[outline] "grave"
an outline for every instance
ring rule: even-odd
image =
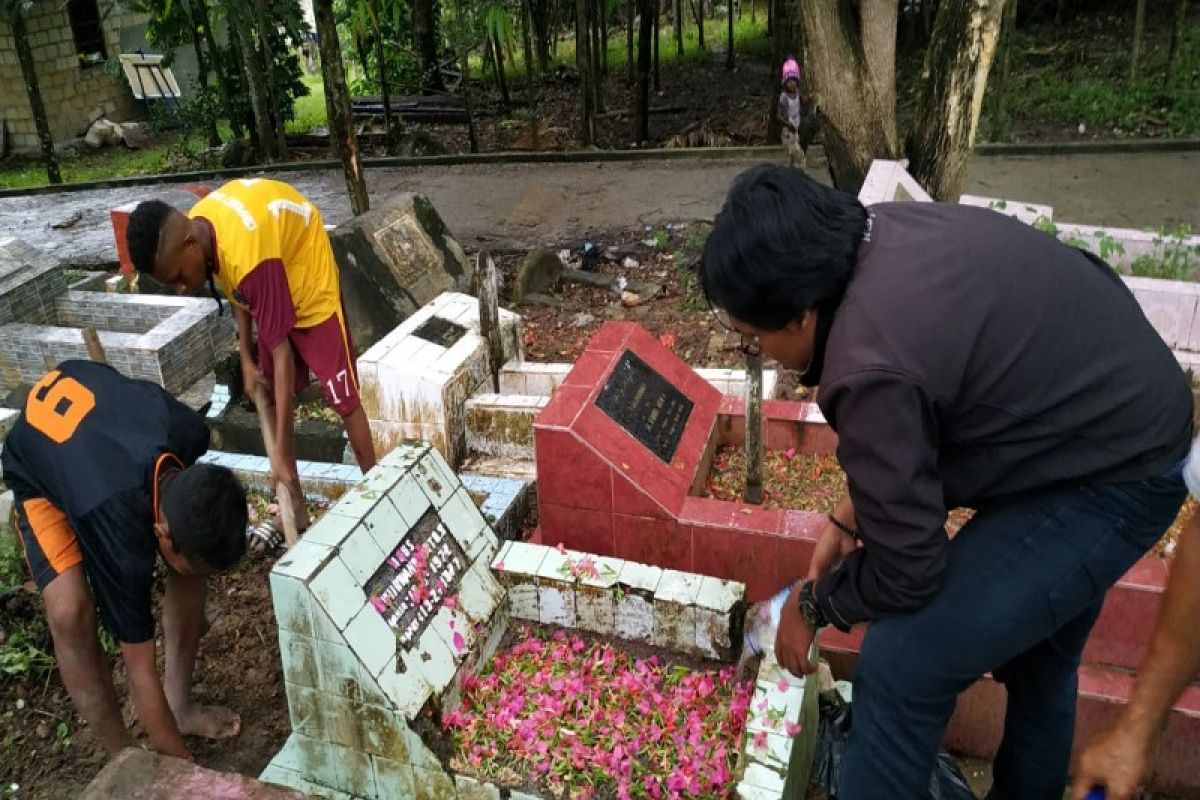
[[[360,349],[372,346],[397,325],[444,292],[471,292],[476,270],[428,199],[422,195],[406,193],[391,198],[386,206],[349,220],[331,231],[331,243],[339,269],[343,297],[355,341]]]
[[[222,339],[233,336],[230,321],[217,315],[216,305],[210,300],[160,296],[71,291],[67,288],[64,274],[53,257],[14,239],[0,240],[0,391],[34,382],[64,359],[89,357],[80,329],[88,325],[96,329],[109,363],[127,376],[155,381],[174,393],[182,392],[211,368]]]
[[[449,462],[457,465],[464,454],[466,402],[477,391],[490,390],[492,369],[486,343],[480,335],[478,301],[469,295],[447,291],[419,309],[357,359],[363,406],[370,423],[376,451],[384,454],[403,441],[431,441]],[[500,322],[505,360],[522,357],[523,346],[519,316],[501,308]]]
[[[399,446],[341,498],[272,570],[271,582],[293,733],[259,779],[332,799],[413,797],[420,800],[536,799],[527,787],[484,782],[455,772],[441,731],[505,638],[514,620],[552,624],[729,663],[740,647],[744,587],[734,582],[522,542],[500,543],[441,454],[428,444]],[[736,795],[749,800],[803,797],[816,734],[816,682],[786,675],[769,655],[757,669],[745,732],[737,746]],[[590,573],[575,567],[591,562]]]
[[[655,338],[635,324],[610,322],[600,328],[534,423],[541,538],[546,543],[562,542],[569,548],[744,582],[751,603],[768,598],[787,582],[804,574],[823,517],[805,512],[772,509],[700,497],[717,446],[744,442],[744,405],[741,399],[724,395]],[[767,448],[828,453],[836,441],[813,405],[777,400],[763,402]]]

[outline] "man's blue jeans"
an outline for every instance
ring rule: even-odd
[[[853,722],[843,764],[839,800],[920,800],[926,797],[939,744],[959,694],[988,671],[1008,688],[1004,737],[994,765],[994,785],[988,797],[997,800],[1061,800],[1067,779],[1075,720],[1078,668],[1085,641],[1100,611],[1105,592],[1163,535],[1186,497],[1181,464],[1158,476],[1142,481],[1048,491],[978,513],[950,544],[948,564],[940,590],[928,604],[915,612],[879,620],[867,632],[854,676]]]

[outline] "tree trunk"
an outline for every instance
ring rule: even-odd
[[[653,91],[656,93],[661,92],[660,48],[661,30],[661,17],[662,13],[661,0],[653,0],[655,11],[653,21]]]
[[[550,54],[550,31],[548,23],[548,0],[529,0],[531,7],[531,13],[534,28],[539,72],[544,75],[549,70]]]
[[[867,66],[875,85],[882,121],[888,132],[889,140],[898,141],[896,114],[896,81],[895,74],[897,19],[899,3],[895,0],[861,0],[860,8],[863,49]],[[1002,2],[1005,0],[986,0],[990,2]]]
[[[493,33],[489,38],[489,45],[491,49],[494,68],[501,96],[501,101],[504,108],[508,108],[511,104],[504,67],[504,60],[501,43],[498,36]]]
[[[28,39],[23,10],[19,2],[11,8],[9,22],[24,83],[34,121],[48,180],[52,184],[63,183],[53,143],[53,139],[41,94],[32,51]]]
[[[253,39],[250,21],[244,13],[238,13],[230,21],[239,43],[246,84],[253,114],[259,152],[264,162],[271,163],[277,159],[277,140],[273,131],[266,71],[259,58]],[[230,8],[231,12],[236,6],[231,4]]]
[[[386,136],[390,147],[394,131],[393,116],[390,107],[390,95],[387,74],[384,43],[384,29],[380,6],[380,0],[370,0],[371,4],[370,8],[375,28],[375,37],[377,68],[377,78],[379,84],[384,115]]]
[[[532,14],[530,8],[532,0],[521,0],[523,58],[524,58],[527,82],[532,83],[534,75],[534,62],[531,25]]]
[[[930,195],[941,201],[956,201],[965,182],[967,162],[974,143],[989,71],[999,38],[1004,1],[981,3],[976,0],[942,0],[934,31],[925,59],[914,125],[907,148],[911,161],[911,173]]]
[[[284,102],[280,96],[280,87],[276,86],[273,77],[273,69],[275,58],[268,34],[268,30],[273,23],[267,11],[265,0],[255,0],[254,5],[255,22],[261,47],[262,67],[266,76],[265,86],[267,90],[267,100],[273,132],[275,136],[275,156],[281,160],[288,160],[288,150],[283,110]]]
[[[609,4],[608,0],[598,0],[601,31],[601,47],[602,51],[601,68],[602,70],[601,75],[606,79],[608,75],[608,54],[610,34],[609,25],[611,19]]]
[[[701,50],[705,50],[704,27],[704,0],[689,0],[697,23],[698,35],[698,45]]]
[[[634,26],[636,14],[635,7],[635,0],[627,0],[627,73],[626,77],[627,83],[632,84],[634,80],[635,61],[634,58]]]
[[[245,134],[242,123],[232,111],[231,99],[234,94],[227,71],[213,33],[207,6],[207,0],[191,0],[188,5],[193,25],[201,32],[217,82],[217,86],[226,115],[229,119],[232,134],[234,138],[239,139]]]
[[[1176,15],[1173,24],[1168,60],[1168,89],[1173,92],[1179,84],[1178,56],[1182,46],[1182,42],[1187,23],[1187,12],[1188,0],[1177,0]]]
[[[751,0],[750,4],[751,12],[751,23],[755,25],[757,21],[756,16],[756,8],[757,4],[756,0]]]
[[[412,25],[414,42],[419,64],[422,71],[422,86],[425,91],[445,91],[445,85],[438,62],[437,13],[434,0],[415,0],[412,4]]]
[[[1012,42],[1016,34],[1017,10],[1018,0],[1007,0],[1001,32],[1000,55],[993,100],[994,115],[991,134],[993,140],[999,141],[1007,136],[1009,120],[1007,104],[1007,84],[1010,72]]]
[[[635,142],[640,144],[650,141],[649,126],[649,108],[652,52],[651,41],[653,30],[654,0],[639,0],[640,23],[639,28],[637,69],[636,121]]]
[[[734,0],[727,0],[728,4],[727,23],[727,54],[725,66],[726,70],[731,71],[735,68],[734,37],[734,15],[733,10]]]
[[[779,0],[767,0],[767,22],[766,24],[768,37],[774,37],[775,29],[775,23],[774,19],[776,11],[776,5]]]
[[[232,56],[234,73],[241,76],[238,84],[231,83],[230,98],[236,93],[248,94],[245,84],[246,69],[253,69],[248,63],[240,45],[240,37],[231,33],[228,38],[230,51]],[[241,124],[248,133],[251,146],[256,154],[262,154],[263,146],[259,139],[256,121],[252,105],[244,106],[245,110]],[[231,27],[234,23],[232,13],[228,20]]]
[[[857,193],[874,158],[895,158],[899,152],[894,123],[890,125],[884,119],[876,86],[865,56],[852,3],[845,0],[835,3],[811,3],[794,0],[775,9],[776,42],[785,42],[790,38],[787,23],[798,16],[802,31],[805,70],[813,95],[819,99],[822,138],[833,183],[840,189]],[[864,20],[878,20],[881,14]]]
[[[336,156],[342,162],[352,213],[357,216],[369,210],[369,201],[354,128],[350,95],[347,87],[339,40],[333,9],[333,0],[312,0],[322,68],[331,141]]]
[[[1134,28],[1130,60],[1130,80],[1135,82],[1138,78],[1145,22],[1146,0],[1136,0]]]
[[[602,68],[601,36],[600,27],[600,7],[604,0],[588,0],[589,10],[589,29],[591,37],[592,73],[593,79],[592,85],[594,97],[594,113],[600,113],[604,111]]]
[[[590,49],[590,37],[587,30],[588,10],[588,0],[575,0],[576,65],[580,80],[580,93],[582,106],[580,140],[580,144],[586,147],[592,145],[595,140],[594,115],[594,93],[591,85],[594,77],[591,73],[592,63]]]
[[[684,17],[682,4],[684,0],[673,0],[673,7],[672,16],[677,53],[678,56],[683,57],[685,50],[684,46],[683,27]]]
[[[205,94],[208,87],[208,61],[202,39],[201,25],[196,24],[193,8],[195,0],[188,0],[184,5],[193,23],[190,27],[190,34],[197,63],[197,85],[200,92]],[[209,147],[220,147],[222,143],[217,126],[217,120],[214,114],[207,114],[207,131]]]

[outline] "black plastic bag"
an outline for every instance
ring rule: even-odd
[[[852,724],[852,706],[844,701],[838,693],[834,692],[820,697],[818,737],[813,768],[813,782],[823,788],[831,800],[836,800],[840,776],[842,756]],[[953,757],[944,750],[939,750],[935,768],[930,780],[928,800],[977,800]]]

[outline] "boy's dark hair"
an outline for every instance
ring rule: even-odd
[[[695,269],[710,304],[761,330],[778,330],[802,316],[805,311],[838,302],[846,288],[867,225],[868,211],[853,195],[824,186],[798,170],[775,165],[759,165],[736,178]]]
[[[197,464],[182,471],[167,487],[161,500],[161,508],[174,544],[179,553],[190,561],[194,559],[218,572],[232,568],[245,554],[248,516],[246,492],[232,472],[227,468],[205,464]]]
[[[152,274],[164,223],[174,209],[162,200],[148,200],[138,204],[130,216],[126,230],[126,243],[130,258],[137,271]]]

